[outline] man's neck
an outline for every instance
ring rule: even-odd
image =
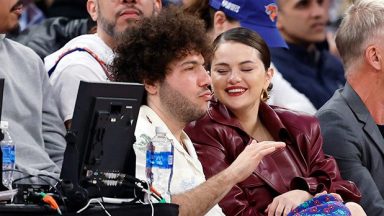
[[[364,73],[364,74],[353,76],[353,78],[348,77],[347,79],[350,84],[359,96],[367,108],[376,123],[376,124],[383,125],[384,123],[384,95],[379,93],[384,91],[384,79],[377,78],[368,76],[373,76],[369,73]],[[373,83],[372,80],[376,80]]]
[[[181,139],[181,135],[183,130],[186,125],[185,123],[181,122],[174,118],[175,117],[160,105],[157,105],[159,104],[149,102],[148,105],[160,118],[167,126],[168,128],[175,137],[176,139],[180,141]]]
[[[102,31],[97,31],[97,34],[104,42],[108,46],[112,49],[114,49],[116,45],[116,43],[114,39],[110,36],[104,32]]]

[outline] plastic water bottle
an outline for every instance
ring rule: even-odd
[[[170,189],[170,185],[172,176],[173,166],[173,156],[174,152],[172,140],[166,137],[166,133],[164,129],[160,127],[156,127],[156,135],[152,138],[150,142],[147,146],[146,161],[146,171],[147,179],[149,183],[156,191],[160,193],[163,198],[160,202],[171,202]]]
[[[3,140],[1,142],[1,148],[3,157],[1,158],[3,159],[2,166],[3,171],[2,176],[3,176],[2,181],[3,185],[8,188],[12,190],[13,175],[13,171],[15,168],[15,146],[9,132],[8,127],[8,122],[6,121],[1,121],[0,126],[1,129],[4,136]],[[4,171],[6,170],[13,170],[11,171]]]

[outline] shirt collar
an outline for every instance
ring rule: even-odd
[[[0,34],[0,40],[3,40],[5,38],[5,34]]]

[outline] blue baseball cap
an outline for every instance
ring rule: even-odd
[[[275,0],[209,0],[209,5],[216,10],[222,11],[228,16],[240,22],[241,26],[252,30],[258,33],[262,37],[269,47],[288,47],[284,39],[283,39],[276,26],[278,12],[278,8]]]

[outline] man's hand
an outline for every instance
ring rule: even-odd
[[[259,164],[263,157],[273,152],[279,148],[285,147],[285,143],[281,142],[269,141],[265,141],[257,143],[254,139],[251,144],[249,144],[230,166],[227,168],[230,172],[236,182],[237,183],[242,181],[249,177]]]
[[[265,211],[268,215],[269,216],[282,215],[286,216],[292,210],[302,203],[312,198],[313,196],[307,192],[302,190],[293,190],[288,192],[287,192],[278,196],[273,199],[272,203],[270,203]]]

